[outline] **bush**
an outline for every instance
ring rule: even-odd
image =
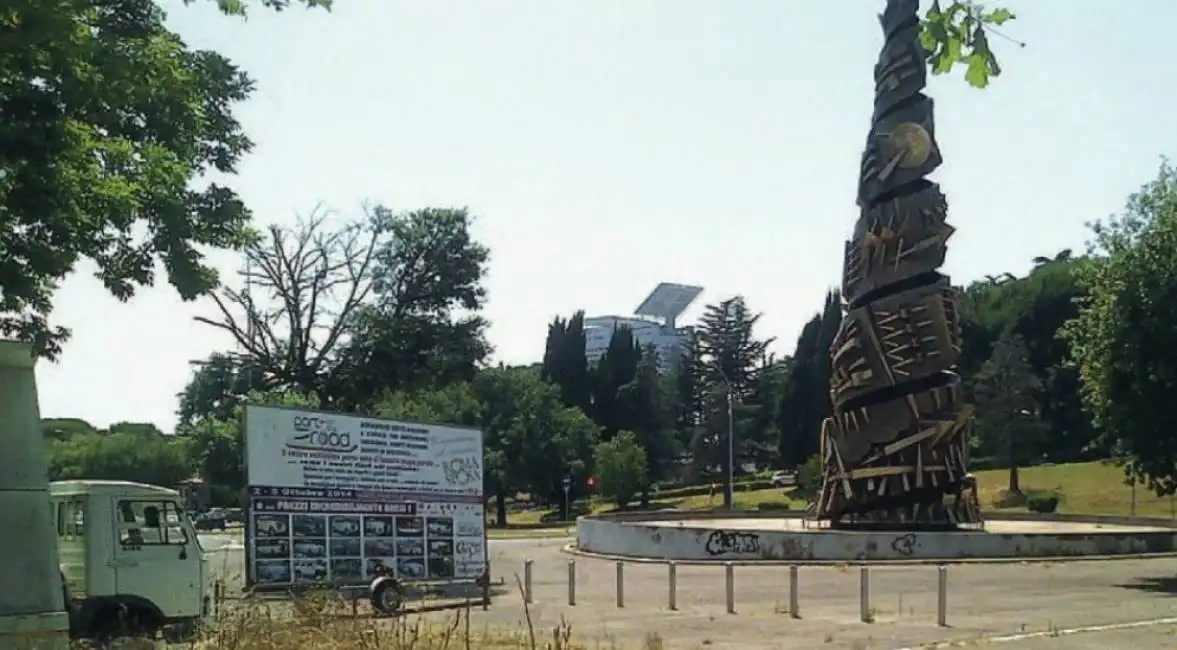
[[[786,511],[790,510],[789,504],[781,502],[761,502],[756,504],[756,509],[759,511]]]
[[[684,498],[709,494],[712,488],[710,483],[702,485],[696,485],[671,489],[661,490],[651,496],[658,499],[669,499]],[[756,478],[743,481],[737,480],[734,484],[735,492],[769,489],[773,487],[771,480]],[[715,491],[717,495],[722,493],[722,484],[717,484]]]
[[[1055,492],[1039,492],[1027,496],[1026,505],[1028,511],[1043,514],[1050,514],[1055,512],[1060,502],[1060,495]]]
[[[598,444],[595,450],[595,464],[600,481],[599,490],[603,496],[611,497],[620,508],[624,509],[628,504],[647,484],[648,468],[645,452],[632,431],[620,431],[612,440]]]

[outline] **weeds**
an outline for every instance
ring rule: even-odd
[[[120,648],[168,648],[172,650],[584,650],[584,646],[573,642],[571,625],[563,619],[547,633],[536,630],[529,608],[524,604],[525,629],[471,629],[471,604],[441,619],[429,619],[422,615],[392,616],[356,615],[352,604],[333,593],[304,594],[290,602],[243,602],[236,606],[223,608],[218,616],[191,640],[170,646],[148,640],[118,642]],[[73,644],[73,650],[90,650],[95,647],[84,642]]]

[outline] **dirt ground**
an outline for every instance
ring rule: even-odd
[[[982,638],[1015,650],[1111,648],[1177,648],[1177,559],[1090,561],[1062,563],[970,564],[950,566],[948,576],[947,628],[937,627],[937,570],[935,566],[873,567],[870,573],[869,623],[860,622],[860,575],[858,567],[802,567],[799,572],[799,619],[788,614],[788,568],[737,566],[734,571],[735,614],[726,613],[723,567],[677,567],[677,611],[668,611],[667,569],[664,565],[626,564],[624,568],[624,604],[616,607],[615,563],[567,555],[560,550],[569,540],[492,540],[491,551],[492,578],[505,581],[488,612],[474,610],[474,626],[525,626],[522,597],[514,587],[516,575],[523,576],[525,560],[532,559],[534,600],[529,609],[538,633],[548,631],[564,618],[572,623],[575,638],[591,646],[642,647],[653,634],[669,649],[768,648],[840,648],[894,650],[980,646]],[[212,570],[239,584],[244,557],[238,541],[210,552]],[[576,605],[568,606],[568,561],[575,558]]]

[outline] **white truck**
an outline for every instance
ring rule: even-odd
[[[211,610],[210,573],[194,528],[184,511],[179,493],[166,488],[125,481],[73,480],[50,483],[51,510],[56,521],[59,559],[72,638],[103,639],[165,631],[183,632],[194,628]]]

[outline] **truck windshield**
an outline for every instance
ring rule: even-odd
[[[185,530],[187,535],[195,540],[198,550],[203,554],[204,550],[199,536],[193,526],[191,521],[178,502],[172,502],[172,507],[167,509],[168,527],[181,527]]]

